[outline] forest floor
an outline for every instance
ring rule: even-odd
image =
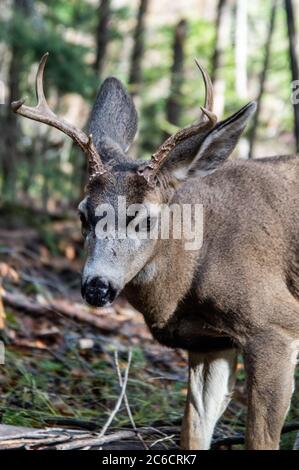
[[[85,305],[80,299],[80,270],[82,263],[82,245],[79,224],[75,218],[50,216],[22,208],[1,207],[0,212],[0,254],[0,285],[2,302],[0,306],[0,329],[5,345],[5,364],[0,366],[0,424],[17,426],[22,440],[15,438],[9,441],[7,437],[15,428],[0,427],[0,449],[9,443],[10,447],[35,448],[56,447],[70,441],[82,442],[81,448],[132,449],[153,448],[177,448],[179,443],[179,431],[186,394],[187,361],[185,352],[164,348],[153,340],[145,325],[141,314],[136,312],[122,297],[110,308],[93,309]],[[238,366],[238,379],[233,399],[217,428],[215,436],[215,448],[231,448],[243,440],[246,411],[246,392],[244,371],[241,357]],[[297,387],[287,421],[292,423],[299,417],[299,396],[298,389],[299,375],[297,370]],[[282,435],[282,449],[292,449],[297,432],[293,431]],[[33,429],[43,429],[43,436],[33,436]],[[116,404],[124,397],[118,410]]]

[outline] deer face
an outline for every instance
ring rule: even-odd
[[[53,126],[71,137],[87,156],[89,171],[89,182],[86,196],[79,206],[86,249],[86,260],[82,277],[82,294],[86,301],[95,306],[102,306],[111,303],[122,289],[154,258],[156,245],[159,239],[148,234],[157,225],[162,204],[170,201],[175,189],[190,177],[199,176],[203,177],[215,171],[219,165],[227,159],[233,150],[250,116],[256,107],[252,102],[224,121],[216,124],[216,116],[212,113],[213,97],[211,81],[206,71],[199,66],[204,80],[206,96],[201,118],[198,123],[182,129],[168,139],[149,160],[144,162],[130,160],[126,153],[134,138],[137,128],[137,115],[132,99],[121,83],[116,78],[107,78],[101,87],[91,114],[89,126],[91,134],[87,136],[84,132],[55,115],[50,109],[45,98],[43,88],[43,74],[48,55],[46,53],[40,62],[36,78],[36,87],[38,102],[36,107],[24,106],[24,99],[12,103],[13,111],[28,118]]]
[[[154,190],[149,190],[145,182],[136,172],[133,165],[124,165],[122,171],[114,170],[108,181],[101,178],[95,180],[90,184],[87,196],[79,205],[79,210],[82,226],[82,230],[85,240],[86,260],[82,276],[82,296],[90,304],[94,306],[109,305],[128,282],[132,280],[142,269],[153,255],[157,239],[150,239],[150,231],[158,221],[160,202],[160,193]]]

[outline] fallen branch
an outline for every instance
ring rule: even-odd
[[[58,443],[67,442],[71,440],[78,435],[78,432],[70,430],[56,429],[47,429],[41,430],[17,428],[18,427],[1,425],[0,450],[19,449],[26,449],[43,446],[47,446]],[[89,436],[90,435],[80,431],[79,434],[81,438]]]
[[[136,432],[132,430],[123,429],[104,436],[99,434],[89,433],[72,429],[53,428],[39,429],[33,429],[7,425],[0,425],[0,450],[48,450],[52,449],[57,450],[72,450],[98,447],[108,443],[136,438]],[[140,428],[139,432],[145,435],[154,437],[158,434],[162,434],[164,442],[168,436],[158,430],[154,430],[150,428]],[[169,435],[169,440],[173,437]]]
[[[59,444],[55,446],[55,450],[73,450],[88,447],[100,446],[104,444],[130,438],[135,437],[135,431],[121,431],[105,436],[100,436],[83,439],[79,439],[69,443],[63,444]]]
[[[110,318],[109,322],[103,317],[95,313],[90,313],[85,306],[78,304],[70,304],[63,300],[58,300],[42,303],[32,301],[31,299],[18,292],[11,293],[4,290],[2,297],[5,304],[33,315],[49,316],[51,314],[55,313],[59,315],[66,316],[74,320],[90,324],[102,330],[110,333],[118,331],[119,327],[119,322]],[[101,309],[101,313],[109,315],[115,311],[111,308],[104,309]]]

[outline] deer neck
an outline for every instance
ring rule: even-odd
[[[186,294],[191,287],[196,261],[194,253],[186,252],[183,248],[183,240],[168,239],[170,240],[158,240],[155,253],[154,255],[132,281],[125,287],[125,293],[128,299],[132,304],[136,308],[144,315],[146,321],[149,326],[155,325],[161,327],[165,324],[177,308],[179,302]]]

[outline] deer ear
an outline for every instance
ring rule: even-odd
[[[200,145],[196,154],[190,162],[182,161],[181,167],[177,161],[172,173],[178,180],[183,180],[190,176],[198,175],[199,176],[204,176],[212,173],[229,157],[236,146],[239,139],[246,126],[249,119],[255,111],[256,107],[255,102],[251,102],[236,113],[225,120],[218,123],[204,138]]]
[[[116,144],[122,152],[126,152],[133,141],[137,130],[137,114],[135,106],[131,97],[128,92],[120,81],[113,77],[109,77],[103,83],[99,91],[91,113],[89,124],[89,132],[92,133],[95,146],[100,152],[103,145],[107,146],[107,142],[112,148]]]

